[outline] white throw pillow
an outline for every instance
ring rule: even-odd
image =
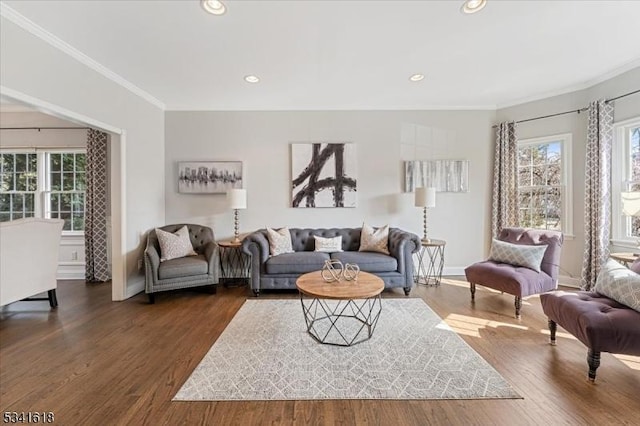
[[[612,299],[637,311],[640,312],[640,275],[622,265],[614,260],[609,259],[598,275],[594,289],[598,293]]]
[[[173,259],[188,256],[198,255],[194,250],[189,236],[189,232],[186,225],[174,233],[167,232],[157,228],[155,230],[160,247],[161,255],[160,261],[162,262]]]
[[[286,226],[276,231],[270,228],[266,228],[267,230],[268,237],[270,249],[270,255],[273,256],[286,253],[293,253],[291,235],[289,230]]]
[[[325,252],[329,253],[338,252],[342,252],[341,245],[342,247],[342,236],[338,236],[331,238],[327,238],[316,236],[314,234],[315,246],[315,252]]]
[[[499,240],[494,239],[491,248],[489,256],[489,260],[518,266],[526,267],[540,273],[541,267],[541,263],[548,246],[546,244],[542,245],[522,245],[514,244]]]
[[[374,230],[374,228],[366,224],[363,224],[361,234],[361,238],[359,251],[363,251],[378,252],[389,255],[390,253],[388,249],[389,226],[387,225]]]

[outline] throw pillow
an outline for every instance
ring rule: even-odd
[[[155,230],[160,247],[161,255],[160,261],[162,262],[173,259],[188,256],[198,255],[194,250],[189,236],[189,232],[186,225],[174,233],[167,232],[157,228]]]
[[[631,265],[629,268],[629,269],[638,274],[640,274],[640,257],[638,257]]]
[[[640,312],[640,275],[639,275],[612,259],[609,259],[598,275],[594,289],[598,293],[612,299],[637,311]]]
[[[520,245],[494,239],[491,248],[489,256],[489,260],[518,266],[526,267],[540,273],[541,263],[548,246],[546,244],[542,245]]]
[[[315,252],[325,252],[329,253],[338,252],[342,252],[341,245],[342,247],[342,236],[338,236],[331,238],[327,238],[316,236],[314,234],[315,246]]]
[[[274,230],[270,228],[266,228],[267,230],[268,237],[270,249],[270,255],[275,256],[281,254],[295,252],[292,248],[292,243],[290,231],[287,227],[285,227],[278,230]]]
[[[374,228],[366,224],[363,224],[361,234],[361,239],[359,251],[365,251],[378,252],[389,255],[390,253],[388,249],[389,226],[387,225],[374,230]]]

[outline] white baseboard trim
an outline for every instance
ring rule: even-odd
[[[59,262],[56,277],[56,279],[63,280],[85,280],[85,262]]]
[[[465,267],[445,267],[444,266],[442,275],[445,276],[465,276],[465,275],[464,271]]]
[[[134,296],[144,291],[145,289],[145,280],[144,276],[138,276],[128,277],[126,285],[125,300]]]
[[[581,279],[573,277],[566,276],[561,274],[558,278],[558,282],[560,286],[561,285],[573,288],[577,288],[579,289],[581,285]]]

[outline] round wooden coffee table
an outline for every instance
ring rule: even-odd
[[[319,343],[341,346],[350,346],[371,339],[382,309],[380,295],[384,288],[384,283],[382,279],[372,274],[365,272],[359,272],[357,280],[351,281],[343,280],[330,283],[324,281],[319,270],[300,276],[295,283],[299,291],[303,312],[307,327],[307,332]]]

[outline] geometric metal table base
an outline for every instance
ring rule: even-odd
[[[235,244],[231,242],[219,242],[220,258],[220,263],[221,273],[220,280],[224,285],[226,287],[237,287],[246,285],[248,281],[250,262],[249,257],[247,256],[241,251],[240,244]]]
[[[444,265],[444,254],[445,242],[441,240],[432,240],[429,242],[423,242],[421,250],[417,252],[418,264],[416,272],[414,276],[414,283],[418,284],[439,286],[441,282],[442,273]]]
[[[306,298],[300,293],[301,303],[307,327],[307,332],[319,343],[338,346],[351,346],[370,339],[374,331],[382,309],[380,294],[366,299],[342,299]]]

